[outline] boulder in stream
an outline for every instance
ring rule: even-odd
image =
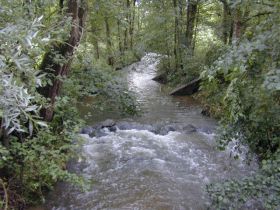
[[[88,135],[93,132],[94,129],[90,126],[88,126],[86,127],[81,129],[80,133],[83,134],[88,134]]]
[[[169,124],[171,125],[166,125],[160,128],[159,133],[157,134],[162,135],[167,135],[169,132],[173,131],[177,131],[178,129],[176,125],[174,124]]]
[[[146,130],[159,135],[166,135],[170,132],[175,131],[187,133],[187,134],[198,131],[198,127],[197,129],[194,125],[189,124],[173,123],[166,123],[152,124],[154,125],[148,124],[142,124],[137,122],[133,122],[125,121],[116,122],[112,120],[106,120],[102,122],[90,127],[89,126],[82,129],[81,133],[83,134],[87,134],[91,137],[100,137],[105,136],[109,134],[109,132],[115,132],[118,130],[116,129],[123,130],[133,130],[131,129],[140,130]]]
[[[107,136],[108,135],[108,131],[107,133],[104,129],[97,129],[95,130],[91,133],[88,135],[92,138],[95,137],[99,138],[100,137]]]
[[[116,125],[115,121],[111,120],[112,119],[108,119],[100,123],[101,127],[101,128],[105,128],[112,127]]]
[[[183,127],[183,132],[187,134],[195,132],[198,130],[194,125],[189,124]]]
[[[88,126],[84,128],[81,129],[80,133],[83,134],[87,134],[91,137],[100,137],[105,136],[109,133],[106,133],[106,129],[107,129],[111,132],[115,132],[117,130],[115,121],[109,119],[99,123],[98,123],[92,126]]]
[[[135,122],[131,122],[121,121],[123,122],[118,122],[116,125],[117,128],[121,130],[129,130],[133,129],[140,130],[147,130],[151,132],[156,132],[156,128],[154,126],[147,124],[143,124]]]

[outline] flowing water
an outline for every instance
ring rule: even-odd
[[[215,149],[214,133],[216,125],[215,121],[200,114],[201,110],[198,103],[189,97],[170,97],[161,85],[151,80],[155,75],[155,70],[159,59],[157,55],[149,53],[142,60],[124,69],[123,73],[127,80],[130,89],[135,92],[138,101],[143,111],[142,116],[131,119],[125,119],[126,123],[124,128],[111,132],[107,129],[102,129],[107,135],[100,137],[94,137],[84,134],[85,142],[81,150],[82,158],[79,162],[72,164],[72,169],[79,173],[92,182],[89,191],[82,192],[66,183],[59,184],[49,197],[45,209],[62,210],[66,209],[85,210],[89,209],[97,210],[101,209],[140,210],[185,210],[189,209],[198,210],[207,209],[209,202],[205,191],[206,185],[212,182],[220,181],[234,177],[238,178],[248,174],[253,173],[255,166],[249,166],[244,163],[242,157],[238,161],[231,157],[231,149],[221,152]],[[114,118],[117,122],[125,120],[119,117],[112,115],[107,117]],[[167,128],[164,133],[158,131]],[[130,123],[137,126],[129,126]],[[185,132],[184,126],[188,129]]]

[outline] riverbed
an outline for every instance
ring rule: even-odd
[[[209,201],[206,191],[206,184],[221,181],[234,177],[239,178],[254,172],[256,165],[247,166],[241,153],[239,160],[233,158],[233,146],[222,152],[216,149],[215,137],[217,121],[202,115],[200,104],[191,97],[170,97],[164,86],[152,80],[156,73],[156,67],[161,56],[149,52],[142,60],[123,69],[123,76],[126,80],[129,88],[134,93],[142,111],[142,116],[130,118],[123,118],[119,115],[112,113],[107,113],[103,115],[88,121],[89,125],[109,118],[114,121],[116,129],[110,131],[106,126],[102,128],[105,135],[91,137],[86,134],[81,134],[85,141],[80,150],[80,160],[72,163],[71,169],[81,175],[91,183],[89,189],[83,192],[67,183],[59,183],[55,189],[47,198],[45,209],[60,210],[91,210],[111,209],[132,210],[198,210],[207,209]]]

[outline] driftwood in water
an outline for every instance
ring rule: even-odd
[[[177,88],[170,93],[170,95],[177,96],[191,95],[195,93],[199,90],[199,88],[201,80],[202,79],[198,78],[193,80],[187,84],[183,85],[178,88]]]

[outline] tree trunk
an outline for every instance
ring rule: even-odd
[[[178,9],[177,0],[173,0],[174,16],[175,14],[174,25],[174,50],[175,66],[175,71],[177,71],[179,67],[179,46],[178,48],[179,44],[179,26],[178,13]]]
[[[110,28],[108,15],[106,14],[104,18],[106,31],[106,43],[107,47],[106,45],[108,56],[108,65],[113,66],[114,64],[114,58],[112,54],[112,49],[111,34]]]
[[[235,21],[231,20],[230,30],[229,39],[229,45],[233,44],[232,43],[234,30],[234,22]]]
[[[136,0],[133,0],[132,8],[131,8],[130,23],[130,31],[129,29],[130,35],[130,48],[132,51],[133,45],[134,29],[135,16],[135,12]]]
[[[137,17],[138,15],[137,22],[137,28],[139,32],[141,29],[141,21],[140,10],[140,6],[138,6],[137,9]]]
[[[195,21],[194,36],[193,34],[192,45],[191,44],[192,49],[191,50],[192,54],[194,54],[196,43],[197,36],[198,24],[200,15],[199,10],[199,8],[197,8],[196,16]]]
[[[57,96],[58,96],[62,86],[62,82],[61,78],[65,77],[69,74],[72,59],[75,49],[79,44],[82,36],[85,20],[86,12],[84,1],[74,0],[68,0],[68,7],[66,11],[68,15],[72,17],[72,27],[70,33],[69,39],[62,44],[55,43],[52,47],[50,51],[46,53],[41,64],[41,70],[48,74],[48,78],[52,81],[52,84],[49,84],[43,87],[38,90],[44,97],[49,98],[51,103],[50,106],[42,110],[41,114],[44,120],[51,121],[53,117],[53,109]],[[66,60],[62,63],[56,63],[55,58],[58,54]]]
[[[232,20],[230,7],[228,2],[226,1],[228,0],[221,0],[221,1],[223,5],[223,21],[222,26],[223,30],[222,35],[222,39],[224,43],[225,44],[229,44],[230,42]]]
[[[99,48],[98,38],[96,37],[94,37],[94,45],[96,57],[95,57],[97,60],[100,59],[100,55]]]
[[[245,12],[243,13],[242,14],[241,8],[237,7],[234,12],[233,30],[233,38],[236,42],[237,41],[240,39],[244,32],[246,28],[246,25],[243,18],[248,17],[250,11],[249,8],[245,8]]]
[[[182,53],[183,51],[183,24],[184,20],[183,7],[183,0],[178,0],[178,13],[179,17],[178,20],[178,33],[177,37],[178,41],[178,61],[180,69],[183,69]]]
[[[191,56],[193,53],[193,45],[192,47],[194,31],[196,15],[197,13],[197,7],[198,3],[197,2],[192,0],[188,0],[187,5],[187,18],[186,35],[186,46],[188,49]]]
[[[8,146],[9,148],[9,139],[8,130],[7,130],[2,126],[3,124],[3,120],[4,119],[0,118],[1,122],[0,127],[0,139],[2,143],[3,146],[7,148]]]
[[[130,0],[127,0],[126,3],[126,23],[127,23],[125,27],[124,36],[124,50],[128,50],[128,35],[129,29],[127,25],[129,24],[130,17],[129,13],[130,13],[129,9],[130,11]]]
[[[120,23],[121,25],[119,18],[117,21],[118,38],[118,42],[120,55],[123,55],[122,40],[121,34],[121,30]]]

